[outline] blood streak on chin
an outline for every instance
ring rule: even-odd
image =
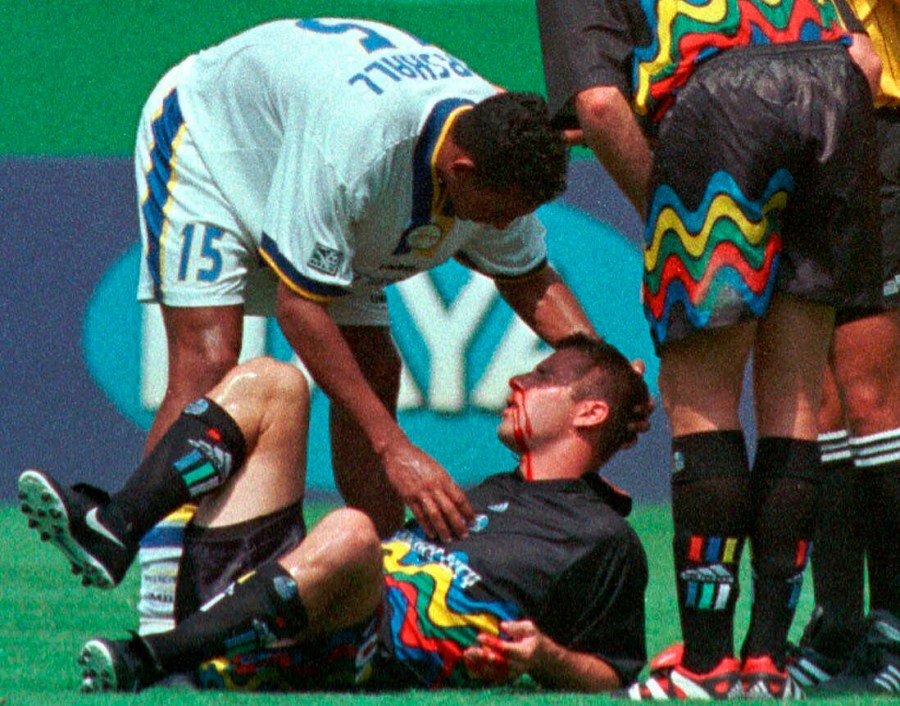
[[[522,453],[521,460],[522,470],[526,480],[532,480],[532,471],[531,456],[527,442],[533,431],[525,406],[525,393],[521,390],[514,390],[513,395],[515,410],[513,417],[513,431],[516,444]]]

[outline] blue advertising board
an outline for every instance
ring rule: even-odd
[[[0,396],[0,456],[3,466],[0,499],[13,499],[15,478],[24,467],[45,467],[67,481],[83,480],[116,488],[141,456],[144,435],[165,388],[165,345],[158,313],[134,300],[140,253],[131,160],[120,158],[4,158],[0,159],[0,283],[0,377],[4,382]],[[399,417],[413,441],[440,460],[464,486],[491,472],[512,467],[515,459],[493,436],[511,375],[530,367],[549,351],[511,312],[488,280],[452,263],[391,288],[389,298],[397,343],[405,365]],[[537,212],[547,228],[551,260],[576,293],[600,333],[630,356],[647,362],[647,381],[655,396],[658,367],[639,302],[641,262],[639,223],[632,209],[594,160],[580,159],[572,162],[568,192]],[[660,409],[637,447],[618,455],[605,471],[640,501],[660,501],[668,498],[668,429]],[[308,476],[311,489],[333,491],[327,435],[327,400],[318,392],[314,393]],[[267,354],[289,361],[293,355],[273,320],[248,319],[244,356]]]

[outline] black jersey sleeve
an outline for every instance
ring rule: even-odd
[[[638,538],[623,521],[621,530],[611,534],[560,576],[549,595],[541,615],[535,622],[552,638],[574,650],[595,655],[615,669],[624,685],[632,683],[646,663],[645,614],[645,593],[648,577],[646,556]]]
[[[568,127],[573,125],[574,115],[572,100],[580,91],[596,86],[616,86],[627,98],[631,98],[631,56],[636,42],[633,11],[625,0],[537,0],[537,12],[550,115],[559,126]]]

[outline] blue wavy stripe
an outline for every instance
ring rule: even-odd
[[[704,196],[698,208],[692,212],[685,207],[676,192],[669,185],[662,185],[656,189],[644,233],[647,246],[652,242],[653,230],[662,210],[666,208],[672,208],[680,218],[687,229],[692,233],[697,233],[702,229],[713,199],[723,193],[729,195],[737,204],[749,219],[756,221],[763,219],[762,207],[779,191],[793,192],[794,178],[788,169],[780,168],[771,178],[762,196],[756,201],[752,201],[746,197],[733,177],[725,171],[719,171],[714,174],[707,185]]]

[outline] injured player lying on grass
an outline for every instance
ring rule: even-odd
[[[369,517],[350,507],[331,512],[306,535],[302,515],[305,438],[309,391],[301,374],[291,366],[261,357],[237,367],[205,397],[192,404],[125,485],[142,486],[149,497],[160,497],[153,485],[183,484],[202,467],[212,464],[219,485],[197,496],[199,506],[187,529],[176,603],[175,629],[121,640],[98,638],[87,641],[80,656],[85,691],[131,691],[174,680],[199,686],[253,690],[453,687],[510,683],[525,674],[545,688],[606,691],[632,682],[646,662],[644,597],[647,581],[646,557],[637,536],[625,521],[631,500],[597,474],[602,465],[624,445],[634,443],[636,411],[650,405],[646,384],[625,357],[607,343],[575,336],[529,372],[512,378],[497,435],[519,458],[515,470],[490,476],[467,493],[477,516],[465,537],[445,542],[426,535],[414,521],[388,539],[379,538]],[[20,478],[20,497],[31,522],[78,567],[127,566],[134,558],[137,540],[93,529],[117,514],[118,496],[80,486],[65,488],[41,471],[26,471]],[[143,508],[162,517],[179,506]]]

